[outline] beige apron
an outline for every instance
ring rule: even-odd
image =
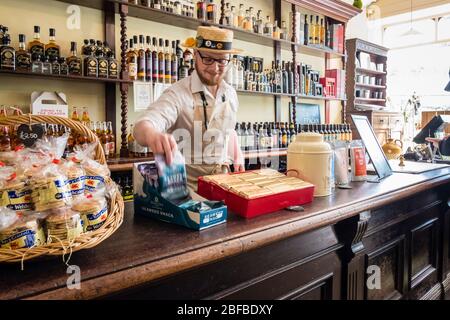
[[[208,175],[224,173],[230,172],[229,162],[227,158],[228,144],[228,139],[227,130],[234,130],[236,119],[236,115],[231,106],[228,100],[224,99],[219,103],[214,106],[209,106],[203,93],[203,97],[202,98],[202,93],[194,94],[194,115],[193,120],[202,123],[202,132],[203,136],[209,130],[213,132],[212,130],[219,130],[223,135],[223,141],[213,141],[215,150],[219,150],[220,156],[216,157],[213,164],[204,163],[195,165],[193,161],[191,164],[186,164],[186,168],[188,177],[188,186],[190,190],[196,192],[198,177]],[[202,155],[204,155],[205,145],[202,145]]]

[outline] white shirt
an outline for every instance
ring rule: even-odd
[[[172,134],[176,129],[185,129],[190,133],[194,132],[194,108],[196,103],[198,104],[200,92],[204,92],[208,106],[214,109],[214,106],[222,103],[224,99],[228,101],[231,107],[233,113],[237,113],[239,105],[237,94],[234,88],[222,80],[219,86],[215,98],[205,85],[201,81],[195,70],[192,75],[174,84],[164,91],[157,101],[151,104],[148,108],[138,119],[136,123],[143,121],[149,121],[156,130]],[[231,144],[233,150],[225,150],[229,160],[240,163],[239,164],[243,163],[242,153],[238,144],[236,134]],[[234,122],[232,130],[236,126]]]
[[[220,85],[215,98],[207,88],[201,81],[195,70],[192,75],[177,82],[164,91],[158,100],[151,104],[147,110],[138,118],[137,122],[144,121],[149,121],[155,129],[161,132],[166,132],[171,133],[176,129],[185,128],[191,133],[193,129],[194,116],[193,114],[194,106],[194,94],[201,92],[205,92],[206,99],[209,106],[213,106],[222,102],[223,97],[229,101],[233,111],[237,112],[239,105],[237,94],[234,88],[228,84],[223,79]]]

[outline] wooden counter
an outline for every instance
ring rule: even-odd
[[[418,175],[396,174],[378,184],[354,182],[352,190],[337,190],[333,196],[317,199],[300,213],[283,211],[249,220],[230,214],[227,223],[201,232],[192,231],[181,227],[134,216],[132,204],[127,204],[124,225],[100,246],[73,254],[69,264],[80,266],[82,281],[80,290],[66,289],[67,268],[60,258],[25,263],[25,270],[21,272],[18,264],[0,266],[0,299],[30,298],[47,299],[134,298],[162,299],[167,298],[195,299],[199,298],[262,299],[322,299],[441,298],[449,288],[449,225],[448,201],[450,186],[450,167]],[[381,289],[369,290],[365,287],[366,269],[373,264],[381,269]]]

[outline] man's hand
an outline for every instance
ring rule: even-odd
[[[234,172],[245,172],[245,166],[241,164],[236,164],[233,166]]]
[[[150,147],[153,153],[156,154],[164,155],[166,159],[166,164],[171,165],[173,158],[173,152],[177,149],[177,145],[175,140],[173,136],[169,134],[161,133],[154,129],[149,122],[142,122],[135,128],[135,132],[140,132],[134,135],[143,137],[143,141],[138,140],[138,144],[139,143],[143,142],[146,146]]]

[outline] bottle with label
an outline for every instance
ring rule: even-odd
[[[33,54],[32,56],[32,60],[31,71],[34,73],[42,73],[42,67],[41,56],[38,54]]]
[[[325,40],[326,32],[324,23],[324,19],[322,17],[320,27],[320,44],[321,46],[325,46]]]
[[[199,19],[201,21],[205,21],[206,19],[206,2],[202,0],[197,2],[197,19]]]
[[[73,107],[73,111],[71,116],[71,120],[79,122],[80,120],[80,118],[76,107]]]
[[[15,49],[11,46],[10,45],[11,41],[10,36],[9,34],[5,34],[2,39],[3,43],[3,44],[0,48],[0,63],[1,61],[0,68],[2,70],[10,70],[14,71],[15,70],[16,62],[16,54]]]
[[[186,62],[182,59],[181,58],[179,73],[179,78],[180,80],[185,78],[188,77],[189,69],[189,65],[185,63]]]
[[[172,78],[172,73],[171,69],[172,59],[170,51],[170,44],[169,40],[165,40],[164,56],[165,66],[164,75],[165,73],[164,79],[164,83],[166,84],[170,84],[172,83],[171,76]]]
[[[237,28],[239,27],[239,19],[237,11],[236,13],[236,8],[235,6],[231,6],[232,27]]]
[[[45,53],[49,58],[51,61],[54,57],[59,58],[60,56],[60,47],[56,42],[56,31],[54,28],[50,28],[49,31],[49,42],[45,47]]]
[[[280,39],[280,29],[278,25],[278,21],[276,19],[274,23],[272,37],[275,39]]]
[[[45,53],[45,45],[40,40],[40,27],[38,26],[34,26],[34,37],[33,41],[30,42],[28,46],[28,50],[32,56],[35,52],[36,53],[40,55],[44,55]]]
[[[134,46],[134,39],[129,39],[130,47],[127,53],[127,57],[128,73],[129,79],[133,81],[137,80],[137,69],[138,59]]]
[[[164,83],[165,81],[165,62],[164,45],[164,41],[161,37],[159,40],[158,63],[159,65],[159,78],[158,82],[160,83]]]
[[[131,124],[130,131],[127,138],[128,145],[128,149],[130,157],[134,157],[136,154],[136,142],[133,135],[133,124]]]
[[[81,54],[83,58],[84,58],[89,55],[89,41],[88,39],[84,39],[84,43],[81,50]]]
[[[190,65],[188,73],[188,77],[189,76],[193,73],[195,69],[194,64],[194,60],[192,60],[194,59],[190,60]]]
[[[309,45],[309,28],[308,17],[309,16],[305,15],[304,29],[303,36],[304,37],[303,42],[304,45]]]
[[[207,22],[210,23],[216,23],[216,17],[217,9],[216,4],[214,4],[213,0],[209,0],[209,2],[207,5]]]
[[[145,81],[146,79],[146,54],[144,46],[144,36],[140,34],[139,39],[139,47],[137,52],[138,56],[138,66],[137,79],[140,81]]]
[[[118,70],[118,63],[116,59],[115,58],[114,52],[110,51],[108,53],[108,77],[111,79],[118,79],[119,75]]]
[[[315,45],[319,45],[320,43],[321,32],[321,28],[319,22],[319,16],[316,16],[316,22],[314,28],[314,43]]]
[[[67,60],[69,75],[72,75],[81,76],[82,72],[82,65],[81,60],[77,55],[77,43],[75,42],[71,42],[71,54],[72,54]]]
[[[158,54],[157,43],[157,39],[158,38],[154,37],[152,39],[152,46],[153,44],[152,53],[152,65],[153,69],[152,74],[152,79],[153,83],[155,83],[159,82],[159,65]]]
[[[51,62],[52,70],[52,74],[56,75],[60,75],[60,64],[58,58],[59,57],[52,57],[50,61]]]
[[[109,74],[108,75],[109,69],[109,62],[107,57],[106,57],[104,48],[101,42],[99,40],[97,43],[97,51],[96,56],[97,54],[98,68],[98,77],[101,78],[108,78]]]
[[[274,26],[272,22],[271,21],[271,17],[269,16],[267,16],[264,30],[264,35],[271,37],[273,36],[274,28]]]
[[[286,21],[282,21],[282,22],[280,30],[280,39],[283,40],[288,40],[288,31],[286,23]]]
[[[310,21],[308,29],[308,45],[310,45],[314,44],[314,42],[315,26],[313,20],[313,15],[310,16]]]
[[[152,67],[152,57],[151,42],[151,38],[152,37],[148,36],[146,38],[146,43],[145,60],[146,64],[145,71],[145,81],[150,82],[152,81],[153,68]]]
[[[65,57],[60,57],[58,61],[59,61],[60,67],[60,75],[68,75],[68,66]]]
[[[102,124],[102,129],[100,139],[101,144],[106,158],[108,159],[109,157],[110,152],[109,147],[110,145],[109,136],[107,132],[106,122]]]
[[[239,8],[237,13],[236,16],[237,27],[242,28],[244,28],[243,27],[245,16],[244,4],[239,4]]]
[[[49,57],[45,55],[41,57],[42,67],[42,73],[45,74],[52,74],[52,65],[49,60]]]
[[[262,12],[262,10],[258,10],[257,15],[256,21],[254,27],[254,32],[262,35],[264,32],[264,24],[261,16]]]
[[[228,1],[225,6],[225,11],[224,15],[225,15],[223,23],[226,26],[232,26],[233,18],[232,16],[232,12],[230,8],[230,4]]]
[[[98,77],[98,61],[95,55],[95,49],[96,51],[95,43],[95,41],[93,45],[91,42],[91,45],[86,49],[88,54],[85,58],[84,61],[84,76],[89,77]]]
[[[171,63],[171,83],[174,83],[178,81],[178,57],[176,54],[176,42],[174,41],[172,41]]]
[[[88,125],[87,124],[91,122],[89,114],[86,107],[85,108],[84,106],[81,120],[84,124]]]
[[[107,121],[109,139],[110,143],[109,148],[109,158],[115,158],[116,154],[116,141],[111,121],[109,121],[108,123]]]
[[[16,53],[16,70],[21,71],[29,72],[31,69],[31,55],[26,49],[26,36],[23,34],[19,34],[19,48]]]

